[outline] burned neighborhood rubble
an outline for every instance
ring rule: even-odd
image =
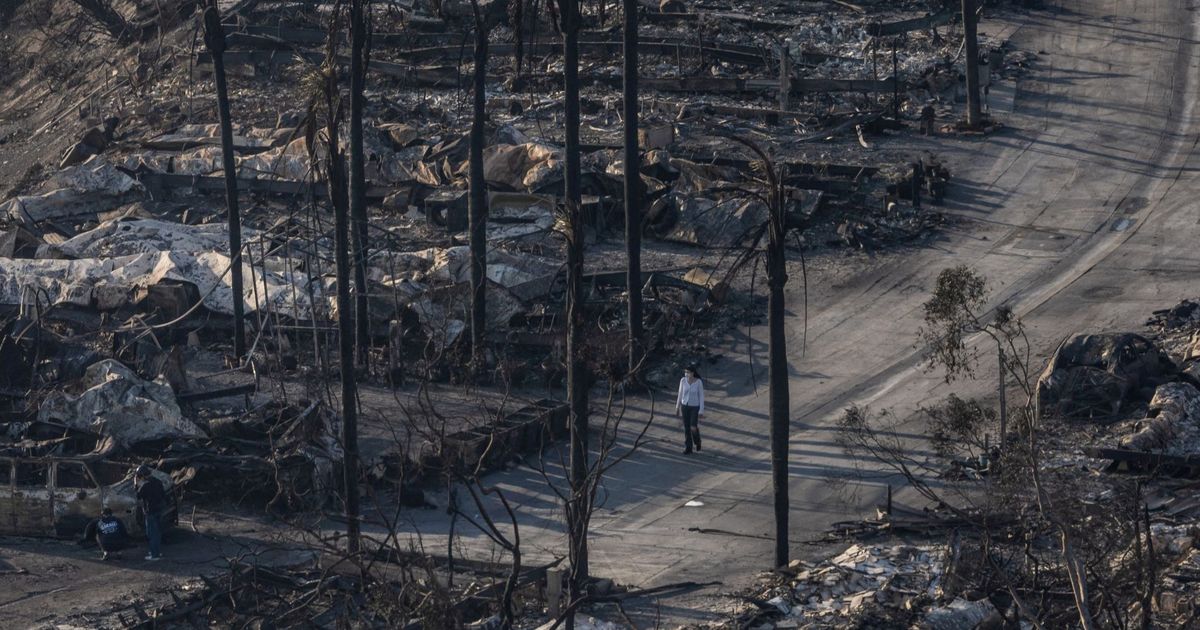
[[[786,568],[760,576],[761,586],[740,595],[749,604],[736,619],[741,628],[996,628],[1073,627],[1081,619],[1079,609],[1099,602],[1103,609],[1090,611],[1107,627],[1146,622],[1152,627],[1191,628],[1200,614],[1196,590],[1200,502],[1195,496],[1200,470],[1200,394],[1191,372],[1200,325],[1196,302],[1188,301],[1156,313],[1142,333],[1079,334],[1064,340],[1049,357],[1044,370],[1024,387],[1040,428],[1017,427],[1022,437],[996,442],[996,414],[953,397],[945,406],[925,411],[935,420],[928,438],[942,456],[922,460],[882,433],[895,426],[885,415],[854,407],[846,412],[841,439],[847,450],[877,458],[919,487],[920,508],[893,502],[891,488],[872,519],[837,523],[827,536],[829,544],[851,545],[839,554],[814,562],[795,560]],[[937,446],[939,440],[957,443],[957,447]]]
[[[170,522],[199,546],[220,537],[221,518],[251,515],[265,525],[238,555],[173,573],[149,599],[37,620],[114,627],[552,627],[579,611],[574,628],[622,627],[582,613],[626,615],[623,604],[665,590],[627,588],[576,570],[604,472],[629,456],[611,391],[673,391],[680,366],[716,363],[723,334],[764,320],[760,258],[804,266],[803,251],[850,257],[928,241],[952,221],[940,209],[955,190],[957,165],[909,138],[978,138],[1002,128],[999,116],[960,121],[979,66],[997,109],[1034,58],[996,34],[967,37],[958,7],[942,3],[626,2],[639,16],[639,94],[625,102],[622,31],[614,3],[492,1],[22,0],[0,10],[0,176],[0,534],[75,537],[107,506],[141,535],[147,521],[130,476],[146,465],[171,493]],[[967,570],[958,557],[928,543],[871,547],[863,543],[822,565],[794,565],[753,616],[764,623],[836,623],[854,615],[898,613],[936,629],[1008,614],[1005,601],[987,607],[963,587]],[[1135,409],[1146,413],[1118,448],[1191,459],[1175,446],[1200,407],[1195,378],[1181,382],[1170,357],[1146,358],[1154,342],[1132,338],[1072,344],[1046,378],[1045,398],[1081,419]],[[571,546],[547,555],[548,542],[522,560],[517,508],[486,474],[534,465],[564,504]],[[443,510],[451,523],[444,551],[405,531],[409,510]],[[455,527],[478,529],[505,557],[485,562],[455,549]],[[300,553],[301,561],[267,565],[263,545]],[[569,487],[561,490],[545,462],[557,458]],[[209,532],[197,526],[197,509],[217,515]]]

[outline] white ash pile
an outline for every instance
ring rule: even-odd
[[[943,572],[942,551],[932,546],[871,546],[854,544],[839,555],[813,568],[801,570],[796,576],[792,586],[794,609],[803,611],[805,617],[853,614],[870,600],[887,606],[911,608],[914,598],[923,596],[934,597]]]
[[[762,594],[765,601],[756,601],[760,609],[752,627],[761,621],[766,627],[816,629],[845,627],[863,619],[917,620],[920,611],[940,594],[944,565],[945,550],[935,545],[871,545],[855,544],[833,558],[812,565],[796,560],[789,565],[788,573],[795,572],[787,582]]]

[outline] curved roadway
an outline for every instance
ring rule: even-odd
[[[1013,113],[996,113],[1008,128],[988,139],[904,139],[888,147],[935,151],[950,164],[955,178],[946,210],[963,218],[925,248],[880,256],[850,275],[828,260],[812,270],[807,348],[801,355],[799,274],[792,275],[789,341],[794,432],[791,453],[792,541],[816,538],[828,525],[878,501],[885,485],[881,478],[829,480],[851,474],[855,466],[841,454],[828,429],[850,402],[907,413],[950,392],[935,374],[925,374],[913,346],[923,303],[940,268],[967,262],[987,276],[994,299],[1010,302],[1029,325],[1036,348],[1046,348],[1072,332],[1137,328],[1151,311],[1200,294],[1200,184],[1198,180],[1197,57],[1194,8],[1179,0],[1132,0],[1124,2],[1059,2],[1047,10],[980,25],[986,33],[1003,29],[1017,49],[1040,53],[1029,74],[1018,83]],[[643,586],[688,580],[740,582],[770,564],[772,521],[767,436],[764,329],[730,339],[724,359],[708,373],[710,412],[704,423],[706,451],[686,459],[680,453],[675,420],[661,418],[649,434],[657,440],[611,472],[593,522],[592,573]],[[561,509],[537,472],[522,468],[488,477],[519,504],[527,554],[562,552]],[[426,534],[444,532],[444,515],[416,514],[414,525]],[[681,620],[693,617],[680,600],[665,602],[664,616]],[[754,353],[758,392],[750,375],[747,352]],[[645,416],[646,404],[630,410],[630,420]],[[477,535],[463,544],[484,544]],[[980,379],[995,378],[983,368]]]

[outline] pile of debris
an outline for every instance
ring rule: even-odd
[[[1184,300],[1172,308],[1154,312],[1153,317],[1146,322],[1154,332],[1155,339],[1180,367],[1181,373],[1194,384],[1200,387],[1200,300]]]
[[[939,581],[944,570],[941,558],[946,551],[927,547],[898,545],[889,547],[853,545],[837,556],[812,567],[802,568],[791,583],[793,604],[789,615],[808,619],[855,615],[869,602],[896,609],[912,609],[916,598],[925,597],[933,599],[937,592]],[[795,562],[792,568],[801,568],[803,563]]]
[[[337,565],[334,558],[319,558],[284,568],[233,560],[228,570],[210,578],[203,576],[169,592],[171,602],[150,611],[134,602],[132,615],[119,614],[117,621],[126,628],[189,629],[201,625],[225,628],[290,627],[335,628],[347,626],[366,629],[477,628],[500,628],[499,616],[491,613],[496,598],[504,587],[509,568],[499,564],[457,559],[452,570],[443,559],[403,550],[379,548],[370,569],[363,573]],[[523,569],[518,577],[516,593],[523,618],[518,627],[534,627],[542,618],[547,570],[560,562]],[[615,630],[616,626],[580,616],[576,627]]]
[[[796,560],[782,573],[785,581],[749,600],[757,605],[755,610],[744,613],[738,622],[742,628],[790,628],[817,629],[881,627],[918,627],[931,630],[973,628],[985,620],[999,622],[1001,618],[996,606],[986,599],[970,600],[945,594],[949,548],[926,545],[874,545],[854,544],[836,556],[813,565]]]
[[[1189,627],[1200,614],[1200,603],[1194,595],[1200,516],[1195,479],[1200,477],[1200,389],[1172,358],[1187,357],[1195,325],[1186,306],[1160,313],[1152,338],[1130,333],[1076,335],[1061,344],[1036,382],[1036,403],[1042,414],[1032,437],[1027,426],[1019,429],[1020,437],[989,448],[981,433],[987,459],[965,476],[953,452],[929,468],[951,470],[921,491],[935,506],[921,511],[890,505],[878,509],[876,518],[835,524],[834,538],[860,541],[840,555],[797,573],[773,601],[779,612],[796,615],[773,627],[877,627],[966,628],[1023,627],[1034,619],[1045,628],[1077,623],[1081,613],[1071,595],[1073,562],[1086,565],[1091,613],[1112,623]],[[905,564],[894,559],[897,540],[945,541],[944,547],[916,547],[930,554],[917,557],[916,583],[912,582],[912,555]],[[974,429],[985,433],[995,428],[991,417]],[[875,582],[900,589],[894,598]],[[828,618],[853,611],[852,615],[830,622]],[[914,475],[913,484],[929,483]]]
[[[261,367],[313,365],[303,354],[336,320],[332,222],[325,211],[327,145],[306,131],[304,77],[323,57],[327,13],[319,8],[248,2],[226,15],[224,64],[232,76],[234,163],[244,210],[242,296],[232,295],[232,262],[219,199],[225,185],[216,110],[206,86],[213,58],[186,27],[163,33],[162,56],[139,55],[138,106],[91,97],[57,170],[39,184],[36,172],[0,208],[10,227],[0,240],[0,304],[93,310],[132,329],[125,305],[144,298],[168,333],[202,331],[217,340],[239,303],[264,341],[255,347]],[[960,41],[949,9],[929,16],[918,3],[852,9],[852,18],[809,7],[780,6],[768,20],[754,4],[723,11],[680,12],[653,4],[643,7],[644,112],[640,146],[646,235],[726,260],[765,224],[766,207],[757,196],[759,165],[731,150],[730,134],[760,138],[782,170],[789,223],[806,226],[805,243],[873,248],[922,236],[940,228],[940,214],[921,209],[902,181],[877,175],[889,166],[820,149],[820,159],[804,159],[805,147],[846,135],[851,146],[905,123],[883,117],[888,99],[949,98],[958,81],[952,57]],[[373,366],[367,373],[451,380],[462,378],[469,291],[466,249],[469,112],[461,106],[461,88],[469,71],[459,39],[476,26],[466,3],[417,3],[395,12],[376,6],[364,137],[369,217],[365,270]],[[500,349],[488,355],[490,366],[517,365],[515,382],[552,382],[561,370],[561,344],[547,342],[563,333],[560,215],[564,194],[560,46],[537,38],[553,26],[547,15],[497,16],[489,73],[484,174],[488,189],[487,324]],[[603,9],[587,8],[581,40],[582,75],[595,78],[583,93],[582,201],[590,244],[602,240],[624,222],[617,52]],[[652,356],[670,354],[705,321],[704,311],[721,302],[745,297],[688,280],[695,262],[644,270],[658,284],[643,288]],[[607,330],[596,336],[599,356],[616,343],[606,332],[621,325],[617,300],[631,289],[590,292],[589,307]],[[887,71],[885,43],[897,48],[895,78]],[[620,272],[621,260],[599,260],[596,273]],[[788,45],[776,50],[758,44],[764,31]],[[703,269],[729,286],[727,265]],[[956,80],[931,81],[938,72]],[[268,361],[268,347],[282,356]]]
[[[1171,359],[1147,338],[1131,333],[1115,334],[1077,335],[1066,341],[1054,354],[1038,381],[1036,393],[1043,416],[1076,420],[1099,420],[1111,418],[1128,408],[1130,404],[1148,400],[1147,390],[1172,379],[1177,371]]]
[[[340,423],[336,415],[323,404],[313,402],[295,405],[269,404],[237,417],[214,418],[207,422],[207,435],[200,439],[174,440],[160,453],[158,465],[169,471],[182,482],[188,482],[189,493],[198,500],[248,502],[253,505],[264,505],[270,512],[285,513],[319,510],[335,495],[342,456],[340,442]]]

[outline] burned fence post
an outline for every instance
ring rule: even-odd
[[[641,286],[641,238],[642,222],[640,165],[641,161],[638,140],[639,117],[638,62],[638,0],[624,0],[624,66],[623,70],[624,148],[624,182],[627,270],[629,369],[630,376],[634,376],[643,357],[643,316]]]
[[[214,7],[209,7],[204,12],[205,43],[212,57],[217,96],[221,135],[222,157],[228,213],[228,220],[230,267],[234,325],[234,355],[240,363],[246,350],[241,249],[241,230],[237,186],[237,172],[234,155],[233,136],[223,56],[226,46],[225,37],[218,10]]]
[[[792,69],[791,64],[790,47],[788,43],[784,42],[780,48],[780,67],[779,90],[779,107],[781,111],[786,111],[790,110],[790,100]]]
[[[922,160],[918,160],[912,163],[911,188],[911,196],[913,208],[919,210],[921,207],[921,190],[923,185],[924,173]]]
[[[892,63],[893,101],[892,105],[893,113],[893,118],[898,122],[900,117],[899,110],[899,92],[898,69],[897,39],[893,37],[892,44]],[[970,0],[963,0],[965,2]]]

